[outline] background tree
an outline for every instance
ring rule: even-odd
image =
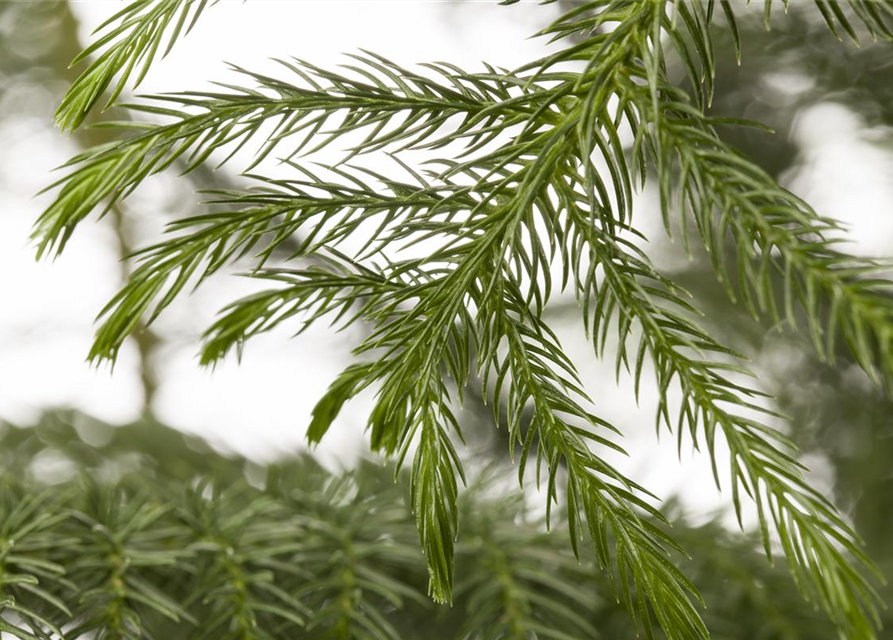
[[[528,508],[496,467],[488,468],[461,497],[463,532],[457,546],[457,582],[453,607],[436,606],[426,594],[427,577],[415,537],[407,473],[393,483],[393,469],[366,461],[353,471],[333,475],[305,455],[263,467],[242,458],[221,456],[205,443],[149,421],[114,428],[77,412],[57,412],[26,428],[0,424],[0,466],[3,470],[2,540],[16,539],[16,546],[0,552],[7,633],[29,639],[58,628],[67,638],[96,633],[103,637],[238,638],[284,637],[481,639],[486,638],[631,638],[630,620],[606,579],[588,559],[578,563],[562,537],[544,533],[542,514]],[[695,527],[675,517],[674,537],[699,553],[681,563],[709,604],[704,617],[714,639],[832,639],[838,634],[791,588],[785,567],[766,564],[755,537],[729,531],[716,520]]]

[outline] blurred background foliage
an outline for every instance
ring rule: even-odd
[[[457,595],[453,607],[437,606],[426,595],[427,577],[408,503],[408,484],[405,473],[394,484],[392,467],[366,460],[350,471],[328,472],[308,455],[292,456],[267,466],[215,452],[208,444],[150,420],[114,427],[75,411],[47,412],[35,426],[0,426],[0,590],[29,609],[6,608],[7,624],[24,638],[37,617],[50,621],[70,638],[102,630],[97,637],[238,638],[529,638],[532,629],[542,638],[633,638],[629,619],[596,566],[575,561],[562,534],[546,534],[541,513],[529,510],[497,466],[483,466],[461,500],[462,535],[457,550]],[[700,588],[708,604],[704,618],[715,639],[833,639],[837,632],[793,590],[784,564],[771,568],[759,550],[756,536],[729,531],[718,521],[689,525],[672,500],[666,507],[678,541],[696,554],[680,566]],[[29,575],[39,580],[39,587],[24,579]]]
[[[28,426],[0,422],[0,614],[12,626],[26,618],[7,597],[34,602],[38,613],[60,624],[72,618],[53,599],[73,602],[86,633],[111,611],[131,612],[158,637],[183,638],[236,636],[241,615],[275,638],[291,632],[281,607],[310,622],[306,637],[518,638],[514,622],[528,615],[544,627],[541,638],[633,638],[628,621],[598,571],[571,560],[563,534],[545,536],[540,518],[500,489],[503,470],[476,463],[482,480],[465,492],[457,597],[453,608],[435,607],[425,596],[424,563],[417,546],[404,483],[392,484],[388,468],[364,461],[353,471],[331,473],[305,454],[266,466],[215,451],[209,444],[166,427],[152,418],[160,338],[146,329],[135,335],[146,418],[134,424],[111,426],[74,411],[50,411]],[[818,361],[804,338],[755,323],[742,308],[730,304],[713,277],[705,256],[679,260],[679,248],[656,238],[651,243],[667,276],[694,292],[707,314],[703,322],[733,347],[755,356],[764,384],[774,395],[814,472],[866,540],[868,552],[889,578],[893,573],[893,403],[876,390],[842,350],[835,367]],[[836,44],[811,3],[794,3],[787,16],[775,15],[767,32],[760,16],[742,20],[743,63],[738,66],[727,32],[717,29],[718,73],[712,111],[717,115],[749,118],[767,124],[775,133],[737,127],[724,132],[728,139],[785,183],[805,161],[794,134],[798,119],[807,108],[829,102],[855,114],[875,145],[889,150],[893,128],[893,60],[888,47],[864,41],[861,47]],[[717,520],[693,525],[671,499],[675,536],[694,557],[683,565],[709,604],[705,619],[716,639],[815,640],[836,637],[824,618],[801,601],[783,566],[770,568],[750,535],[728,530]],[[0,128],[51,111],[73,77],[66,66],[81,48],[76,21],[67,1],[0,2]],[[8,527],[37,487],[48,491],[35,508],[51,516],[32,536],[45,547],[46,567],[16,567]],[[109,218],[122,259],[140,242],[131,220],[141,214],[121,207]],[[121,581],[108,541],[135,545],[134,582]],[[370,549],[359,564],[370,580],[359,585],[344,544]],[[192,600],[189,586],[207,574],[219,577],[219,589]],[[226,173],[199,172],[191,175],[194,187],[228,186]],[[49,598],[35,598],[29,582],[3,581],[11,573],[39,575]],[[83,147],[102,141],[102,129],[87,129],[72,138]],[[471,403],[464,418],[484,430],[488,415]],[[478,436],[469,457],[488,451],[488,437]],[[887,610],[882,637],[893,638],[893,615]],[[227,618],[221,627],[208,627],[216,615]],[[56,575],[55,566],[71,567],[70,575]],[[893,590],[884,586],[884,600],[893,603]],[[215,491],[225,497],[213,502],[203,498]],[[93,542],[79,527],[99,533]],[[208,545],[208,526],[219,539]],[[247,570],[247,584],[236,573]],[[267,523],[269,536],[257,532]]]

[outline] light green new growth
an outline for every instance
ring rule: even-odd
[[[112,359],[137,322],[154,319],[184,289],[232,264],[251,264],[249,275],[276,286],[228,306],[205,336],[201,361],[211,365],[252,336],[290,320],[306,327],[319,318],[366,322],[372,332],[356,350],[357,362],[340,375],[316,407],[307,437],[320,441],[346,401],[369,386],[378,393],[368,424],[372,447],[403,464],[411,450],[412,503],[436,601],[450,601],[462,465],[453,443],[463,435],[454,412],[471,377],[481,382],[497,423],[507,427],[522,482],[531,464],[547,490],[548,507],[565,500],[573,551],[586,538],[640,631],[650,637],[653,617],[670,640],[708,637],[694,602],[700,596],[667,555],[679,545],[645,513],[661,521],[650,493],[612,468],[599,454],[619,430],[591,413],[586,392],[543,315],[555,290],[572,289],[579,300],[584,325],[600,357],[614,335],[618,370],[630,370],[637,387],[647,360],[661,390],[657,421],[714,455],[719,433],[731,452],[731,494],[740,519],[742,491],[756,504],[767,555],[777,535],[801,592],[827,612],[845,638],[873,638],[878,599],[865,573],[874,571],[855,534],[827,500],[805,483],[791,441],[753,416],[772,413],[753,400],[762,394],[736,380],[749,372],[742,358],[699,328],[688,294],[656,272],[639,246],[631,213],[635,185],[657,181],[667,230],[676,227],[687,249],[697,234],[730,298],[793,328],[804,319],[819,352],[831,359],[841,336],[867,373],[890,389],[893,385],[893,305],[890,282],[872,277],[884,264],[843,254],[828,235],[838,228],[723,142],[714,127],[723,121],[707,115],[715,72],[711,30],[730,28],[738,39],[732,2],[595,0],[567,13],[542,32],[565,48],[519,69],[469,73],[442,61],[412,72],[370,52],[355,56],[337,73],[298,59],[281,61],[287,80],[238,69],[245,85],[148,97],[125,108],[157,116],[152,122],[111,123],[127,135],[73,158],[34,234],[41,255],[60,251],[80,220],[123,199],[145,179],[183,158],[191,171],[218,151],[255,150],[248,173],[269,157],[283,158],[294,172],[289,180],[255,176],[257,189],[211,194],[209,211],[171,224],[171,235],[137,254],[138,269],[104,311],[90,359]],[[114,102],[137,63],[146,69],[166,36],[170,47],[207,2],[142,0],[112,18],[85,54],[103,52],[72,88],[56,117],[61,127],[75,129],[108,86]],[[891,39],[892,3],[852,0],[846,9],[836,2],[815,3],[833,32]],[[312,170],[305,158],[351,134],[362,136],[337,165]],[[352,163],[373,152],[387,153],[408,182],[381,175]],[[681,61],[688,74],[688,90],[672,83],[666,70],[669,56]],[[417,171],[400,155],[418,151],[441,154]],[[683,395],[675,417],[667,393],[677,386]],[[424,257],[410,257],[422,241]]]
[[[94,33],[101,35],[71,62],[72,67],[94,55],[99,54],[70,88],[56,113],[56,122],[64,131],[73,131],[82,125],[89,112],[100,100],[107,99],[105,108],[112,106],[125,88],[133,73],[137,74],[132,86],[137,87],[144,78],[157,54],[164,47],[163,56],[168,54],[180,36],[190,32],[208,4],[214,5],[220,0],[136,0],[101,24]],[[106,98],[103,92],[112,87],[111,97]],[[166,36],[169,44],[164,45]]]

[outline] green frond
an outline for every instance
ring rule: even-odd
[[[53,497],[48,493],[26,493],[21,486],[7,486],[0,497],[0,586],[0,631],[25,640],[36,638],[41,629],[47,629],[62,636],[58,626],[52,622],[54,614],[73,615],[67,604],[58,594],[64,590],[71,592],[76,588],[65,576],[65,567],[49,559],[38,557],[46,550],[51,548],[55,541],[51,531],[65,518],[64,514],[54,513],[47,509]],[[22,621],[19,625],[12,624],[1,616],[12,613]]]
[[[177,602],[142,579],[138,573],[151,568],[171,567],[188,563],[188,554],[177,546],[176,541],[183,541],[182,531],[175,527],[157,533],[153,528],[169,511],[160,501],[123,488],[88,484],[82,509],[73,514],[73,524],[82,531],[79,536],[81,543],[78,555],[70,554],[64,564],[67,576],[77,586],[79,597],[73,628],[66,630],[66,636],[75,638],[94,633],[101,637],[122,637],[144,638],[147,617],[158,615],[176,623],[193,623],[197,622]]]
[[[130,135],[75,157],[34,231],[40,255],[60,250],[81,220],[125,197],[149,177],[184,157],[187,172],[226,152],[221,164],[252,143],[248,172],[276,153],[293,173],[283,180],[254,176],[255,190],[210,193],[208,211],[172,223],[169,236],[135,255],[138,267],[103,313],[90,359],[112,358],[138,322],[154,320],[185,288],[232,267],[244,266],[246,276],[275,286],[228,305],[204,337],[202,363],[213,364],[254,336],[288,322],[304,328],[325,317],[339,327],[361,320],[370,332],[354,351],[358,359],[337,378],[315,408],[307,437],[314,444],[324,437],[346,402],[368,387],[377,393],[367,424],[372,448],[393,459],[398,472],[411,454],[408,503],[428,566],[429,592],[438,603],[485,588],[454,573],[464,470],[454,442],[464,440],[456,413],[470,380],[478,378],[497,425],[505,426],[521,482],[544,479],[547,527],[557,504],[564,510],[575,556],[583,539],[640,633],[652,638],[654,620],[670,640],[706,638],[709,634],[694,603],[701,596],[669,556],[682,547],[666,533],[652,494],[619,473],[602,457],[620,431],[592,413],[577,371],[544,318],[552,296],[570,287],[580,302],[584,325],[600,358],[616,343],[616,371],[629,370],[637,389],[649,361],[660,391],[657,422],[708,451],[720,485],[716,441],[721,436],[731,453],[729,491],[740,520],[743,492],[756,504],[766,554],[777,535],[801,592],[825,611],[846,637],[872,639],[877,601],[859,539],[831,504],[806,484],[792,443],[769,425],[762,392],[738,380],[751,373],[743,358],[696,324],[697,304],[651,266],[631,217],[635,185],[657,180],[667,232],[677,227],[687,250],[693,226],[729,295],[753,313],[795,326],[803,318],[819,352],[832,358],[841,335],[863,368],[893,386],[893,312],[888,281],[875,277],[885,265],[847,255],[834,244],[839,230],[720,139],[708,114],[717,67],[712,33],[723,26],[732,30],[740,59],[737,8],[731,2],[599,0],[580,4],[541,32],[564,47],[519,69],[469,73],[443,62],[416,73],[369,52],[353,57],[342,72],[329,71],[300,60],[282,61],[290,81],[235,69],[248,86],[222,85],[222,91],[157,95],[127,108],[155,115],[161,122],[122,125]],[[404,583],[356,562],[358,523],[340,526],[294,517],[260,546],[281,549],[274,558],[251,551],[261,534],[214,511],[199,487],[171,535],[204,540],[184,554],[207,586],[203,603],[214,616],[213,632],[264,638],[290,625],[313,637],[395,638],[379,595],[396,608],[413,592]],[[484,563],[501,577],[495,596],[470,609],[471,620],[494,625],[494,637],[569,637],[588,630],[587,621],[525,587],[531,580],[556,593],[561,589],[540,572],[522,574],[508,561],[519,548],[481,540]],[[88,596],[91,629],[116,624],[137,635],[147,611],[178,621],[186,614],[161,594],[127,581],[127,568],[105,568],[109,573]],[[161,40],[168,20],[190,13],[190,2],[137,3],[114,19],[106,55],[150,60],[155,49],[119,45],[136,32]],[[890,3],[851,1],[848,9],[823,1],[817,7],[833,32],[889,37]],[[299,557],[312,567],[318,554],[328,558],[320,571],[338,576],[314,589],[279,592],[270,579]],[[118,516],[139,523],[158,506],[134,499],[128,508],[105,506],[94,519],[114,533]],[[347,163],[371,152],[387,153],[413,181],[402,182]],[[343,160],[311,172],[302,157],[338,144]],[[690,89],[685,91],[668,80],[668,59],[681,61]],[[421,172],[399,157],[408,150],[437,154]],[[141,529],[110,535],[118,554]],[[161,564],[181,561],[149,547],[143,555]],[[121,65],[97,62],[106,87]],[[298,549],[285,543],[291,526],[307,536]],[[567,631],[553,631],[543,621],[563,615]],[[670,389],[681,391],[677,416],[670,409]],[[279,498],[256,507],[286,513]],[[67,102],[81,114],[93,102]]]
[[[113,88],[104,108],[110,108],[134,76],[133,87],[139,86],[162,47],[166,56],[180,37],[189,33],[207,6],[216,4],[218,0],[136,0],[98,26],[93,35],[99,36],[71,62],[72,67],[96,55],[87,68],[69,88],[55,115],[57,125],[64,131],[72,132],[79,127],[96,104],[105,98],[105,91]]]
[[[872,40],[893,40],[893,5],[887,0],[848,0],[845,4],[837,0],[816,0],[815,6],[831,32],[841,41],[845,36],[858,46],[866,37]],[[772,0],[766,0],[765,5],[764,18],[768,28],[772,7]],[[783,0],[782,6],[787,13],[789,0]]]
[[[524,511],[518,500],[484,498],[476,492],[487,487],[486,478],[477,486],[473,485],[462,501],[463,510],[468,516],[463,538],[468,541],[458,547],[457,562],[461,569],[456,591],[467,601],[466,619],[457,637],[467,640],[481,640],[489,638],[523,639],[531,636],[563,639],[600,636],[594,621],[599,604],[599,595],[592,590],[577,588],[589,580],[595,568],[590,564],[579,562],[562,544],[554,545],[554,538],[539,531],[522,529],[512,524],[506,516]],[[478,515],[470,510],[475,506],[481,509]],[[533,521],[540,527],[545,523]]]
[[[519,465],[522,474],[532,444],[536,437],[537,479],[541,462],[547,470],[547,519],[553,500],[557,500],[557,477],[561,463],[567,466],[568,523],[575,554],[579,538],[588,535],[601,568],[609,574],[617,595],[638,627],[651,638],[651,611],[669,638],[707,638],[709,634],[690,598],[700,598],[695,587],[674,568],[668,557],[667,547],[679,550],[678,545],[657,527],[642,520],[638,512],[643,511],[661,521],[659,512],[635,494],[643,489],[624,477],[590,450],[588,443],[615,448],[611,443],[588,429],[575,426],[560,417],[561,413],[587,420],[592,427],[603,427],[603,421],[587,414],[563,393],[536,356],[528,353],[532,346],[525,343],[521,328],[516,326],[507,331],[512,382],[509,392],[509,428],[515,431],[511,438],[524,446]],[[533,403],[533,416],[522,434],[520,414],[528,400]],[[613,539],[614,550],[609,551]]]
[[[661,177],[660,186],[665,223],[670,233],[672,214],[680,216],[679,226],[686,244],[688,227],[694,226],[730,299],[739,299],[754,316],[769,315],[780,329],[784,320],[796,330],[800,308],[818,355],[833,362],[837,340],[841,336],[866,374],[890,387],[893,382],[893,336],[889,328],[893,319],[893,301],[890,281],[875,277],[891,268],[881,261],[855,257],[838,249],[842,229],[836,221],[820,217],[808,204],[775,183],[765,172],[722,142],[706,117],[687,108],[682,95],[679,102],[668,102],[661,111],[654,147],[665,151],[654,159]],[[650,104],[642,97],[639,108],[647,114]],[[774,284],[781,280],[784,288],[779,295]],[[737,275],[729,274],[730,265],[737,265]]]
[[[301,523],[270,498],[247,501],[244,487],[224,492],[206,482],[201,482],[186,492],[185,505],[177,515],[195,542],[189,548],[196,564],[195,587],[191,599],[203,608],[199,638],[273,638],[278,629],[288,628],[294,631],[304,627],[309,610],[299,599],[276,585],[274,569],[285,568],[289,555],[303,548],[293,538]],[[306,569],[296,567],[287,570],[298,575],[308,576]],[[259,525],[267,518],[277,520],[277,526]],[[240,517],[234,517],[234,509],[238,504]]]
[[[670,431],[676,428],[680,449],[686,432],[695,444],[704,441],[713,460],[717,486],[721,485],[715,460],[715,437],[721,432],[730,451],[732,477],[729,483],[736,512],[741,520],[741,490],[757,504],[766,553],[771,557],[770,524],[781,538],[791,568],[804,595],[820,604],[839,626],[858,638],[871,633],[869,620],[877,617],[877,596],[865,575],[855,572],[841,549],[859,559],[865,568],[876,571],[860,550],[861,541],[827,501],[804,482],[802,467],[792,456],[791,443],[775,430],[747,416],[754,411],[770,413],[749,399],[763,395],[728,378],[727,371],[749,373],[742,364],[729,364],[723,356],[734,355],[684,316],[690,306],[646,263],[626,254],[616,246],[599,241],[592,249],[591,261],[604,269],[604,281],[596,291],[581,291],[581,297],[612,308],[616,317],[600,315],[597,307],[587,328],[601,351],[598,338],[605,335],[612,320],[619,330],[618,367],[630,368],[627,348],[635,322],[641,329],[634,368],[637,389],[645,354],[649,355],[662,396],[657,411],[658,422],[664,421]],[[675,380],[682,392],[677,420],[671,418],[666,391]],[[588,229],[586,217],[581,215],[580,229]],[[800,552],[800,544],[811,552]]]
[[[39,219],[34,231],[40,255],[61,251],[77,223],[96,210],[106,211],[150,176],[165,169],[180,158],[185,162],[184,172],[192,171],[218,150],[228,149],[220,165],[262,132],[266,137],[257,146],[249,170],[276,151],[288,161],[301,153],[317,152],[349,133],[365,131],[367,136],[345,157],[381,150],[438,149],[457,139],[467,145],[469,152],[486,145],[535,110],[542,92],[521,89],[519,81],[506,80],[492,68],[487,74],[469,74],[444,63],[426,65],[438,79],[413,73],[375,55],[351,56],[353,64],[345,65],[352,75],[331,73],[300,60],[280,61],[285,69],[296,77],[296,84],[236,68],[240,75],[257,85],[248,89],[225,84],[223,93],[190,92],[149,97],[151,101],[123,106],[132,111],[162,117],[167,123],[131,122],[109,123],[102,125],[131,132],[125,139],[86,150],[62,167],[70,172],[47,189],[60,187],[56,198]],[[272,132],[262,127],[271,122]]]

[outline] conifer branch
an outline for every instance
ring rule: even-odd
[[[544,559],[542,547],[550,545],[552,538],[542,533],[531,535],[508,523],[506,516],[510,513],[526,513],[522,503],[517,497],[503,502],[486,501],[488,508],[480,514],[463,513],[466,531],[458,551],[460,566],[468,566],[457,584],[457,594],[465,597],[468,603],[467,617],[458,636],[466,640],[477,640],[493,636],[519,640],[534,635],[557,638],[598,637],[599,632],[588,614],[598,596],[588,590],[580,590],[555,576],[565,572],[583,584],[589,579],[589,567],[568,554],[548,554],[549,566],[541,566]],[[475,504],[476,493],[487,485],[479,480],[462,500],[465,509]],[[464,563],[469,557],[476,559],[475,563]],[[532,519],[540,526],[545,524]]]
[[[463,435],[453,411],[472,375],[477,375],[510,435],[510,454],[520,445],[519,476],[523,483],[530,453],[547,476],[547,524],[554,504],[565,499],[573,548],[586,535],[632,619],[650,638],[652,614],[668,638],[684,640],[708,636],[690,598],[698,592],[668,559],[667,550],[681,548],[659,528],[663,517],[642,495],[654,497],[609,466],[597,451],[618,446],[598,432],[616,429],[582,407],[588,400],[570,361],[543,318],[560,267],[562,290],[570,285],[582,302],[585,326],[601,356],[613,321],[618,334],[617,369],[632,368],[637,390],[647,357],[653,363],[660,393],[657,420],[706,445],[716,466],[715,435],[721,431],[731,452],[732,498],[740,520],[742,488],[757,505],[765,549],[771,557],[769,525],[775,526],[798,586],[851,637],[872,638],[877,596],[850,556],[870,568],[856,536],[828,502],[805,483],[790,442],[748,413],[774,414],[753,403],[758,391],[735,382],[729,372],[748,374],[739,357],[690,320],[696,310],[673,284],[655,272],[639,247],[631,216],[634,184],[656,168],[668,231],[672,214],[680,215],[684,244],[692,220],[733,300],[725,247],[732,240],[744,305],[781,321],[773,284],[781,277],[786,318],[794,325],[794,300],[799,298],[819,353],[832,353],[839,332],[868,373],[878,370],[893,385],[893,315],[888,282],[871,278],[881,265],[836,251],[827,235],[837,229],[722,142],[706,114],[716,72],[712,38],[715,2],[596,0],[572,10],[542,32],[556,40],[578,38],[556,53],[516,70],[470,74],[441,62],[419,75],[373,54],[355,57],[346,74],[329,72],[302,61],[283,63],[299,79],[292,83],[238,69],[256,88],[225,85],[222,93],[182,93],[156,97],[128,108],[161,117],[165,122],[124,126],[136,131],[119,142],[91,149],[72,160],[55,199],[34,229],[40,255],[61,250],[78,223],[95,210],[110,206],[181,156],[192,171],[219,150],[233,154],[263,134],[248,171],[288,143],[283,158],[301,177],[291,180],[262,180],[259,191],[214,193],[216,211],[173,223],[174,236],[143,251],[131,279],[105,309],[90,359],[112,358],[137,321],[155,318],[186,286],[242,261],[251,263],[250,277],[277,281],[279,287],[239,301],[227,308],[205,336],[202,361],[210,365],[252,336],[292,319],[306,327],[322,317],[369,323],[373,332],[355,351],[365,359],[344,371],[317,406],[307,435],[312,443],[322,439],[347,400],[371,385],[379,389],[368,425],[373,448],[397,460],[398,471],[414,446],[409,498],[428,565],[430,594],[440,602],[452,598],[454,541],[458,530],[458,479],[465,477],[452,439]],[[342,162],[319,177],[296,159],[345,139],[351,133],[366,137],[344,151],[345,160],[374,151],[451,150],[422,176],[397,158],[416,183],[402,183]],[[74,126],[127,60],[138,61],[154,52],[115,43],[96,64],[102,79],[88,99],[69,98],[64,122]],[[95,48],[143,29],[161,39],[166,16],[187,15],[191,3],[131,4],[135,13]],[[382,616],[353,620],[353,594],[343,583],[327,611],[338,632],[393,637]],[[239,565],[222,559],[220,612],[238,604],[235,622],[257,627]],[[890,4],[850,0],[850,11],[871,35],[889,37]],[[831,31],[858,37],[856,27],[837,3],[818,3]],[[690,77],[693,97],[667,82],[666,56],[678,56]],[[521,633],[527,604],[506,596],[509,632]],[[343,254],[343,243],[373,218],[378,225],[359,251]],[[266,267],[292,239],[291,258],[309,263],[298,269]],[[674,428],[667,394],[675,380],[683,394]],[[726,21],[738,40],[733,6],[720,2]],[[420,259],[404,253],[425,240],[433,247]],[[180,613],[156,598],[154,608],[172,618]],[[109,600],[127,605],[132,592],[115,592]],[[345,581],[357,580],[353,566],[340,565]],[[301,614],[294,624],[320,625]],[[127,81],[127,67],[112,100]]]
[[[66,516],[47,509],[53,497],[45,492],[41,494],[29,494],[17,486],[8,486],[0,496],[0,587],[0,630],[22,640],[33,640],[42,628],[61,635],[58,626],[53,622],[54,614],[72,615],[71,608],[55,594],[59,589],[75,587],[65,576],[66,568],[52,560],[40,557],[56,543],[52,531]],[[1,615],[7,611],[21,619],[23,626],[12,624]],[[48,612],[36,610],[35,605],[42,605]]]
[[[670,210],[678,212],[682,234],[693,221],[720,281],[733,302],[739,294],[744,305],[754,316],[769,315],[780,329],[783,317],[793,329],[797,327],[796,306],[802,307],[817,354],[833,363],[836,341],[841,335],[859,364],[872,379],[890,388],[893,383],[893,306],[890,281],[876,276],[892,268],[881,261],[855,257],[834,248],[840,244],[841,224],[819,216],[808,204],[777,185],[764,171],[729,148],[717,136],[708,120],[699,114],[669,107],[658,121],[662,158],[658,158],[665,223],[670,230]],[[731,260],[737,265],[737,279],[728,274]],[[780,302],[774,286],[780,279],[783,289]],[[728,256],[729,239],[737,256]],[[673,174],[679,175],[675,190],[671,182]],[[686,247],[690,241],[683,235]]]
[[[97,632],[102,637],[139,637],[146,615],[156,614],[175,623],[196,621],[179,604],[144,580],[140,574],[149,568],[172,567],[184,561],[187,555],[172,542],[180,533],[176,527],[158,533],[152,528],[169,511],[160,502],[127,495],[118,488],[94,485],[89,493],[85,508],[75,514],[75,521],[82,532],[77,536],[81,544],[79,556],[70,556],[62,563],[78,594],[78,606],[72,617],[77,621],[63,636],[79,637]]]
[[[185,500],[188,507],[180,510],[178,516],[194,542],[188,550],[196,557],[195,586],[188,605],[202,607],[200,638],[265,639],[276,637],[276,632],[284,626],[295,630],[304,627],[310,611],[300,600],[276,585],[274,569],[303,577],[308,575],[305,569],[289,563],[289,555],[303,548],[293,542],[294,531],[301,526],[282,506],[269,498],[247,502],[238,490],[224,491],[206,482],[202,482],[186,493]],[[241,505],[236,518],[230,509],[231,503]],[[279,521],[275,525],[257,524],[268,519]]]
[[[179,37],[190,32],[207,6],[216,4],[218,0],[136,0],[103,23],[94,31],[94,35],[102,34],[71,62],[72,67],[96,54],[100,54],[70,87],[55,115],[57,125],[64,131],[72,132],[79,127],[96,104],[104,98],[103,93],[114,84],[112,92],[105,105],[106,109],[114,104],[135,72],[134,87],[139,86],[167,38],[167,45],[162,55],[167,56]]]
[[[730,485],[736,512],[741,522],[741,488],[757,505],[765,551],[772,558],[769,528],[771,521],[782,543],[797,584],[806,597],[816,602],[855,638],[871,633],[867,618],[876,619],[879,596],[864,575],[854,572],[842,550],[860,560],[866,568],[876,571],[861,549],[861,541],[824,497],[804,482],[802,465],[793,458],[794,445],[780,433],[745,414],[754,411],[776,415],[746,399],[765,394],[729,380],[727,371],[752,374],[739,364],[705,358],[703,353],[738,357],[684,317],[689,305],[678,297],[672,284],[655,274],[646,261],[629,256],[602,240],[593,249],[591,259],[598,262],[605,274],[601,290],[583,291],[581,297],[614,307],[619,334],[618,365],[630,365],[626,343],[632,335],[634,319],[642,326],[634,366],[637,390],[646,354],[651,358],[661,396],[657,413],[658,422],[663,420],[669,430],[676,429],[680,448],[686,430],[695,444],[703,437],[713,460],[715,480],[720,487],[715,451],[715,436],[721,432],[730,451],[732,475]],[[612,317],[594,318],[589,329],[599,351],[604,351],[604,339]],[[675,378],[682,392],[678,420],[671,420],[666,393]],[[676,309],[669,309],[655,301],[670,302]],[[726,406],[739,407],[744,413],[731,412]],[[585,217],[581,229],[589,228]],[[651,280],[647,285],[638,280]]]
[[[255,158],[245,171],[250,171],[287,141],[290,147],[282,157],[289,160],[304,152],[317,152],[348,133],[369,130],[364,139],[346,157],[380,150],[437,149],[457,140],[468,142],[467,154],[488,143],[536,110],[536,101],[544,92],[519,89],[523,79],[508,79],[491,67],[487,74],[467,74],[445,63],[425,65],[440,77],[440,82],[412,72],[373,54],[352,57],[356,64],[346,65],[355,77],[329,72],[301,60],[279,61],[305,85],[295,84],[236,68],[239,74],[258,84],[254,89],[225,84],[226,93],[191,92],[150,97],[151,102],[122,105],[129,110],[174,120],[165,124],[127,121],[105,123],[101,126],[132,133],[125,139],[87,149],[64,165],[73,170],[46,190],[61,187],[55,201],[42,215],[34,231],[40,254],[60,252],[77,223],[97,209],[105,212],[149,176],[169,168],[177,160],[185,157],[183,174],[197,169],[216,151],[228,147],[228,155],[217,164],[222,165],[261,132],[266,123],[275,123],[273,130],[255,152]],[[447,135],[436,136],[455,115],[462,119]]]

